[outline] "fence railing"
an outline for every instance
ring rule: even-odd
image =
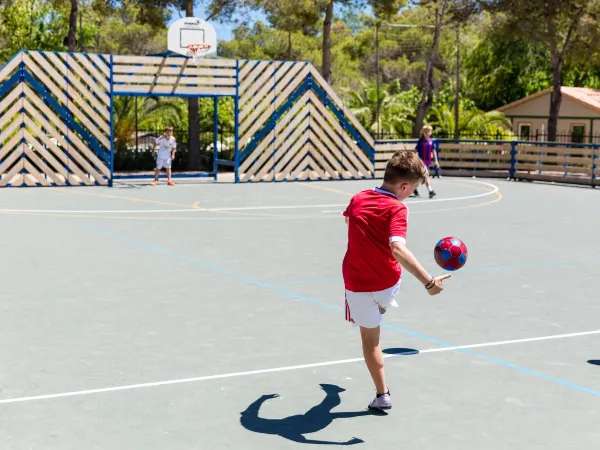
[[[600,186],[600,170],[598,166],[600,159],[600,144],[573,144],[549,142],[451,140],[435,139],[434,143],[441,169],[431,168],[432,175],[498,177],[516,180],[535,180],[587,185],[594,187]],[[394,140],[392,141],[376,141],[375,168],[377,178],[382,178],[387,161],[396,150],[414,151],[417,140]]]

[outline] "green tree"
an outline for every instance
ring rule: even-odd
[[[526,39],[544,44],[549,50],[551,58],[553,95],[550,104],[548,127],[548,140],[552,141],[556,139],[558,117],[562,101],[561,89],[564,64],[569,55],[569,51],[582,27],[585,19],[593,20],[589,13],[593,7],[597,7],[597,0],[478,0],[482,7],[496,14],[502,14],[505,19],[504,26],[513,33],[518,34]]]

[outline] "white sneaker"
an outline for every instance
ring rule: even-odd
[[[387,410],[392,408],[391,397],[388,389],[388,392],[383,394],[377,394],[376,399],[372,400],[368,407],[370,409]]]

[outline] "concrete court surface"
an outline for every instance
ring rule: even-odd
[[[597,449],[600,441],[600,307],[596,271],[600,263],[600,192],[589,188],[466,178],[433,179],[438,196],[430,200],[423,185],[420,198],[409,198],[409,247],[429,270],[440,273],[433,260],[433,246],[443,235],[462,238],[470,250],[467,265],[446,281],[443,294],[433,298],[406,272],[399,297],[400,308],[387,312],[382,332],[387,378],[394,404],[387,416],[365,410],[375,391],[362,359],[358,331],[345,322],[341,265],[346,243],[345,224],[340,214],[353,193],[378,185],[379,180],[267,184],[180,183],[174,187],[124,183],[112,188],[5,189],[0,191],[0,240],[3,258],[0,298],[0,448],[7,450],[133,449],[156,450],[325,448],[336,444],[368,449],[389,446],[405,450]]]

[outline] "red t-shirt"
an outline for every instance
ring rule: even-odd
[[[401,269],[400,265],[393,255],[390,246],[391,241],[406,242],[408,211],[406,205],[399,201],[393,193],[376,188],[371,190],[365,190],[353,196],[343,215],[349,218],[348,231],[348,245],[342,266],[345,288],[353,292],[371,292],[384,290],[393,287],[401,278]]]

